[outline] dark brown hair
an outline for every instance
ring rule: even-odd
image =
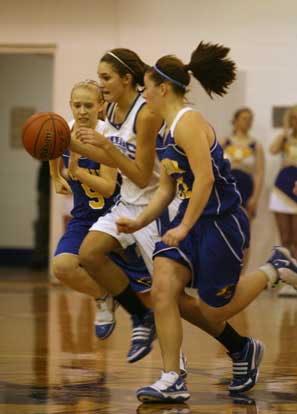
[[[115,48],[106,53],[102,58],[100,62],[105,62],[110,64],[117,73],[122,77],[129,73],[131,74],[133,81],[133,86],[144,86],[144,75],[149,66],[143,62],[137,54],[131,50],[123,48]]]
[[[235,112],[232,119],[232,123],[233,123],[239,118],[242,113],[247,112],[252,116],[253,116],[253,112],[250,108],[246,107],[243,107],[241,108],[236,111]]]
[[[165,82],[170,82],[173,89],[178,95],[184,95],[190,82],[190,71],[200,83],[210,97],[212,98],[212,94],[216,94],[222,96],[227,93],[227,89],[235,79],[236,66],[234,62],[227,58],[230,49],[220,45],[200,42],[199,46],[192,52],[190,63],[186,65],[179,59],[171,55],[164,56],[157,61],[155,67],[151,67],[148,71],[151,78],[157,84]],[[160,70],[165,76],[159,73]]]

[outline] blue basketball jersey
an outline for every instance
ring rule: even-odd
[[[186,155],[180,147],[175,143],[174,136],[174,130],[179,120],[185,112],[192,110],[192,108],[183,108],[177,115],[170,129],[169,133],[165,137],[166,124],[160,131],[157,141],[157,150],[158,156],[168,175],[174,178],[176,182],[178,194],[182,200],[179,210],[180,212],[186,210],[191,195],[193,183],[195,178]],[[233,211],[238,207],[241,202],[241,198],[236,186],[235,181],[231,174],[230,162],[224,158],[222,149],[218,142],[216,136],[214,143],[210,149],[213,173],[215,179],[210,197],[202,213],[202,216],[212,216],[224,214],[229,211]]]
[[[74,180],[68,177],[68,182],[73,193],[73,208],[70,214],[75,218],[86,219],[92,221],[96,221],[99,217],[104,215],[114,205],[120,190],[120,183],[121,179],[119,174],[118,176],[116,188],[114,193],[110,198],[105,198],[100,194],[78,180]],[[80,157],[78,161],[78,166],[85,169],[92,175],[100,176],[100,164],[85,157]],[[68,168],[70,154],[67,149],[62,156],[65,167]],[[103,133],[104,121],[99,121],[96,130],[99,132]],[[68,124],[72,127],[73,122]]]

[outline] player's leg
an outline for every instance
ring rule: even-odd
[[[132,343],[128,355],[128,362],[134,362],[142,358],[150,352],[152,343],[155,336],[155,331],[153,315],[152,311],[146,308],[131,287],[128,279],[125,273],[109,256],[111,252],[117,250],[121,247],[125,248],[135,243],[133,236],[129,235],[116,235],[115,221],[119,214],[124,215],[128,214],[124,205],[120,212],[113,210],[103,217],[94,225],[82,244],[79,255],[79,260],[82,265],[96,282],[103,286],[128,313],[133,316],[133,321],[135,320],[137,331],[145,332],[145,335],[140,335],[144,342],[136,344],[132,337]]]
[[[102,286],[115,297],[125,289],[130,284],[124,272],[110,259],[109,254],[114,250],[120,249],[121,247],[120,243],[110,234],[99,231],[91,230],[87,235],[82,243],[79,252],[79,263],[85,268],[88,273],[96,283]]]
[[[99,338],[104,339],[108,337],[112,332],[115,326],[115,319],[114,315],[115,305],[112,296],[92,279],[85,269],[79,264],[78,257],[78,252],[81,244],[88,231],[91,224],[84,220],[72,219],[69,222],[65,233],[60,240],[57,247],[53,261],[53,270],[55,277],[67,286],[81,293],[87,294],[96,300],[96,306],[95,329],[96,334]]]
[[[208,222],[208,230],[201,246],[202,252],[201,256],[198,283],[199,294],[201,298],[201,310],[207,320],[214,322],[224,322],[238,313],[247,306],[268,286],[278,282],[280,278],[284,280],[288,278],[297,284],[297,268],[296,263],[287,250],[276,249],[266,265],[262,266],[259,270],[239,278],[241,266],[243,242],[246,231],[244,230],[245,222],[244,217],[240,213],[217,220],[212,224]],[[237,351],[230,354],[233,361],[234,375],[228,390],[234,392],[241,392],[250,389],[256,382],[264,348],[261,342],[249,337]]]
[[[79,265],[78,257],[77,254],[69,253],[62,253],[55,256],[53,260],[53,272],[55,277],[61,282],[72,289],[85,294],[91,296],[96,299],[104,295],[107,292],[97,284],[88,274],[84,268]]]
[[[137,396],[140,401],[161,401],[165,402],[174,401],[179,402],[184,401],[190,397],[180,373],[180,350],[182,342],[182,327],[179,306],[179,298],[183,293],[184,289],[191,277],[189,269],[185,266],[168,258],[158,257],[154,261],[154,275],[152,293],[152,299],[158,337],[160,345],[164,367],[164,371],[159,381],[150,386],[141,388],[137,392]]]

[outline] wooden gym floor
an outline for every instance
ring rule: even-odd
[[[96,340],[93,331],[93,303],[89,298],[59,286],[50,286],[47,282],[46,275],[25,270],[0,269],[0,414],[76,413],[81,414],[174,414],[203,413],[208,414],[297,413],[297,298],[278,298],[275,292],[266,292],[242,314],[233,320],[233,324],[245,335],[252,335],[262,340],[267,345],[258,384],[252,391],[235,399],[228,395],[226,382],[231,372],[231,364],[222,347],[214,340],[188,324],[184,323],[184,350],[188,358],[188,386],[192,396],[187,405],[142,405],[136,400],[135,390],[158,379],[161,367],[160,355],[157,342],[152,353],[143,360],[131,365],[125,362],[130,338],[130,320],[123,310],[117,310],[117,328],[107,341]]]

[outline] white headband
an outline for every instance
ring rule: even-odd
[[[130,67],[122,60],[112,52],[108,52],[105,54],[107,54],[113,57],[114,58],[124,66],[132,73],[135,74],[134,70]]]

